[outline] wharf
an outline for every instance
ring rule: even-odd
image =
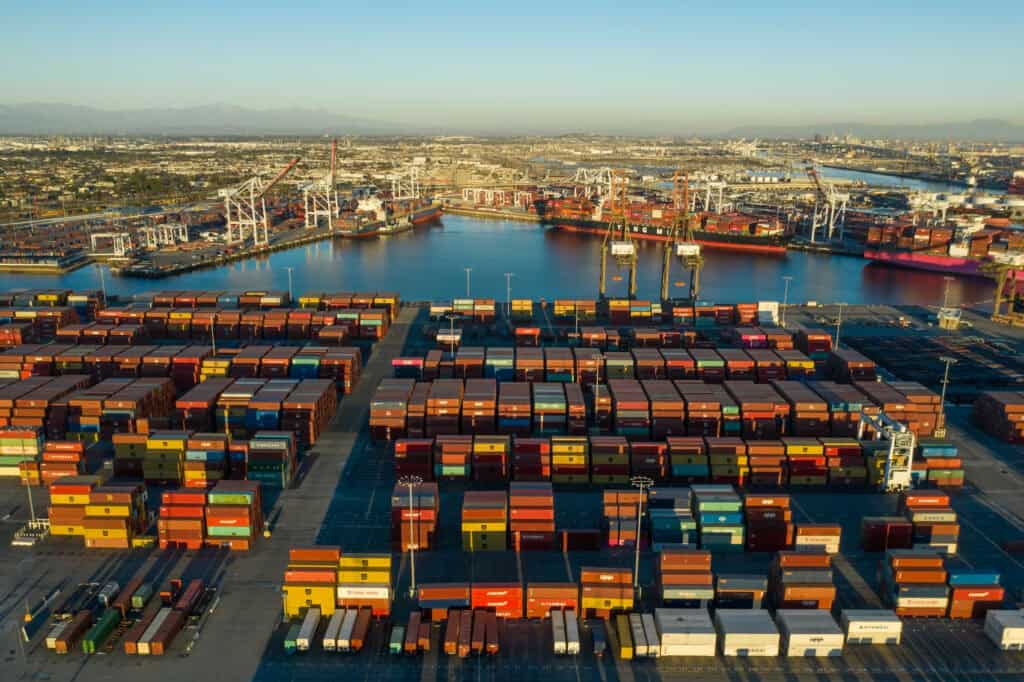
[[[514,211],[473,207],[467,207],[451,205],[445,205],[443,209],[445,213],[496,220],[509,220],[532,223],[540,223],[540,218],[534,213],[529,213],[521,211]]]
[[[0,254],[0,272],[15,273],[33,273],[57,275],[67,274],[88,265],[94,261],[91,257],[83,253],[71,258],[42,259],[35,263],[20,262],[16,260],[6,260]]]

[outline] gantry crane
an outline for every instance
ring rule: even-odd
[[[997,322],[1018,326],[1024,326],[1024,295],[1020,293],[1019,277],[1024,271],[1024,254],[1015,253],[1013,254],[992,254],[993,261],[982,265],[982,270],[994,276],[996,280],[996,289],[993,295],[994,304],[991,319]]]
[[[330,168],[328,174],[302,186],[304,197],[305,228],[310,229],[317,227],[321,218],[325,218],[328,230],[334,232],[334,220],[339,216],[339,206],[335,184],[336,154],[337,140],[333,139],[331,145]]]
[[[692,305],[696,305],[700,284],[700,272],[703,266],[703,259],[700,246],[693,238],[693,229],[690,219],[689,180],[687,174],[676,171],[673,177],[673,204],[676,212],[669,238],[664,247],[662,268],[661,299],[666,304],[671,302],[670,290],[671,262],[673,257],[678,257],[690,272],[689,291],[688,301]]]
[[[835,231],[838,227],[840,240],[844,239],[844,233],[847,204],[850,198],[848,193],[837,192],[831,183],[823,183],[815,167],[813,163],[806,166],[806,171],[815,186],[815,202],[810,229],[810,239],[812,243],[816,243],[818,228],[825,228],[829,242],[833,239]]]
[[[269,220],[266,208],[265,195],[293,169],[301,159],[296,156],[270,183],[265,183],[260,175],[250,178],[234,188],[222,189],[217,193],[224,201],[227,226],[227,244],[235,244],[243,242],[248,235],[252,236],[253,247],[265,246],[269,244]]]
[[[638,258],[636,246],[632,238],[628,223],[628,179],[623,171],[614,171],[610,178],[611,191],[606,199],[608,207],[607,227],[601,248],[599,294],[601,300],[606,299],[607,257],[610,253],[620,268],[629,267],[628,299],[635,298],[637,289],[637,268]]]

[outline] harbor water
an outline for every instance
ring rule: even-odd
[[[443,300],[466,295],[466,268],[470,268],[470,296],[506,300],[506,273],[510,273],[513,298],[597,298],[601,237],[565,232],[528,223],[446,215],[439,221],[402,234],[377,239],[324,241],[255,258],[157,280],[116,277],[104,268],[104,281],[109,293],[125,296],[148,291],[183,289],[217,290],[288,289],[288,268],[292,268],[293,292],[396,291],[406,300]],[[932,305],[941,303],[946,280],[939,274],[892,268],[849,256],[833,256],[791,251],[786,256],[753,255],[706,249],[700,299],[716,303],[783,299],[785,277],[790,277],[789,301]],[[74,289],[101,288],[98,268],[91,266],[63,275],[0,273],[0,289],[65,287]],[[659,298],[662,248],[658,243],[639,243],[638,297],[646,299]],[[960,279],[948,282],[949,302],[970,304],[990,298],[993,285],[984,280]],[[608,258],[608,296],[624,296],[629,274]],[[677,262],[673,264],[673,296],[685,297],[688,277]]]

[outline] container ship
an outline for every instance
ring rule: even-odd
[[[441,214],[441,206],[428,198],[421,198],[397,200],[382,199],[377,196],[371,196],[357,201],[349,210],[342,210],[340,235],[345,238],[367,238],[390,234],[395,234],[409,230],[416,226],[439,218]]]
[[[1020,196],[1024,196],[1024,169],[1014,172],[1007,188],[1007,192],[1009,195]]]
[[[718,213],[700,212],[689,215],[694,241],[708,248],[754,253],[783,255],[792,236],[777,218],[767,218],[739,212]],[[540,223],[567,231],[580,232],[604,236],[610,224],[620,220],[607,215],[601,203],[585,198],[543,198],[536,203]],[[628,206],[627,215],[631,236],[637,240],[669,241],[679,210],[671,202],[650,201],[631,201]]]
[[[986,268],[999,255],[1024,254],[1024,230],[1011,227],[1007,221],[973,216],[963,224],[938,227],[907,226],[903,225],[871,227],[868,231],[864,257],[874,262],[900,267],[953,275],[992,278]],[[1016,271],[1018,281],[1024,280],[1024,271]]]

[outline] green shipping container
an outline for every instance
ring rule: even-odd
[[[99,620],[86,634],[82,641],[82,646],[84,654],[94,654],[102,646],[104,642],[119,623],[121,619],[121,613],[116,609],[107,609]]]

